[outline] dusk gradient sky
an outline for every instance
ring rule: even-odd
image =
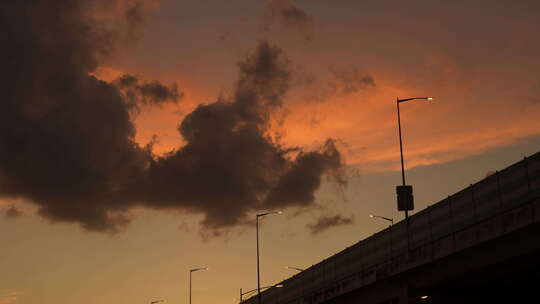
[[[0,20],[8,33],[1,38],[5,68],[0,74],[0,243],[0,304],[80,303],[145,303],[162,298],[171,303],[188,303],[189,268],[210,267],[208,271],[194,272],[193,304],[237,303],[239,289],[256,289],[255,231],[254,216],[259,211],[283,209],[284,213],[263,218],[261,228],[261,285],[275,284],[295,273],[284,266],[306,268],[387,226],[386,222],[368,218],[373,213],[400,220],[404,216],[396,211],[395,185],[401,183],[395,97],[434,96],[434,101],[415,100],[401,106],[407,182],[415,187],[416,212],[540,149],[540,2],[533,0],[416,1],[232,0],[228,1],[128,0],[103,1],[69,0],[9,1],[0,4]]]

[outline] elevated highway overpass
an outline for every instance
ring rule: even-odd
[[[409,222],[402,221],[361,241],[293,276],[281,282],[283,288],[271,288],[261,293],[261,304],[333,304],[364,303],[368,304],[439,303],[485,303],[505,301],[512,304],[538,295],[537,285],[540,280],[540,151],[448,197],[409,217]],[[258,304],[256,295],[246,300],[243,304]]]

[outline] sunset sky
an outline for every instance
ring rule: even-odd
[[[396,209],[395,186],[401,182],[395,98],[433,96],[433,101],[417,100],[400,105],[407,181],[414,186],[416,212],[496,171],[540,150],[540,1],[534,0],[413,1],[235,0],[223,1],[147,0],[21,0],[0,3],[4,68],[0,74],[0,240],[0,304],[43,304],[145,303],[162,298],[169,303],[188,303],[189,268],[211,267],[193,274],[193,304],[237,303],[239,289],[256,289],[255,213],[283,209],[283,214],[264,217],[260,228],[261,286],[276,284],[295,273],[284,266],[305,268],[388,226],[386,222],[368,218],[371,213],[402,220]]]

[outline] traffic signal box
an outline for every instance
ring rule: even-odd
[[[397,202],[398,207],[398,211],[414,210],[414,204],[413,189],[412,185],[402,185],[400,186],[396,186]]]

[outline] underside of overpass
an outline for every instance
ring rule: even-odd
[[[526,303],[540,296],[540,224],[536,223],[496,239],[484,243],[400,274],[337,297],[323,304],[336,304],[363,303],[368,304],[441,303]]]

